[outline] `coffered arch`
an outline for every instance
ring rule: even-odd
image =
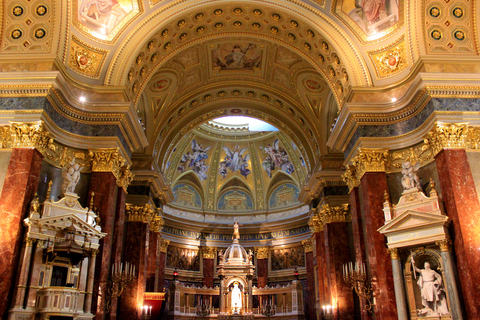
[[[151,77],[162,67],[163,63],[183,50],[187,50],[192,46],[217,37],[222,38],[242,37],[267,41],[293,50],[324,76],[341,105],[350,87],[371,85],[371,78],[364,61],[356,48],[345,33],[330,19],[322,13],[304,4],[289,4],[289,11],[284,10],[285,3],[278,1],[267,1],[260,3],[253,1],[238,2],[224,1],[221,6],[215,1],[202,1],[186,6],[173,5],[161,7],[142,21],[121,44],[110,63],[105,81],[108,85],[126,85],[128,94],[136,101]],[[338,70],[344,70],[348,76],[346,81]],[[217,10],[221,10],[222,14],[216,14]]]

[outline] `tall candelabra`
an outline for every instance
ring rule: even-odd
[[[362,263],[356,262],[354,266],[352,262],[343,265],[343,278],[346,283],[350,285],[351,289],[355,291],[358,296],[365,299],[366,303],[365,307],[368,312],[372,312],[372,289],[370,284],[368,283],[365,265],[362,261]]]
[[[197,308],[196,312],[197,316],[203,317],[202,318],[202,319],[211,314],[211,311],[209,306],[207,303],[207,301],[202,301],[198,307]]]
[[[269,302],[267,299],[267,304],[263,307],[262,312],[263,315],[267,316],[267,318],[271,318],[269,317],[275,315],[276,312],[275,307],[273,303],[273,300],[270,296]]]
[[[141,319],[143,320],[147,320],[151,319],[152,311],[152,306],[143,306],[141,309]]]
[[[110,285],[107,291],[107,301],[106,305],[107,311],[111,311],[111,301],[121,296],[125,289],[133,280],[135,276],[135,266],[133,266],[127,262],[125,263],[115,263],[112,267],[112,272],[110,281]]]

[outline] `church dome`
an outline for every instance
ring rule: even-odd
[[[248,263],[248,255],[245,249],[239,243],[238,239],[234,239],[232,245],[229,246],[226,250],[224,254],[225,260],[225,264],[230,265],[244,265]]]

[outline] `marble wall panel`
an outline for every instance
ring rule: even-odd
[[[0,153],[0,195],[3,188],[4,180],[5,182],[5,177],[7,172],[8,164],[10,160],[11,154],[12,154],[11,150],[1,150]]]
[[[477,190],[478,197],[480,200],[480,152],[467,152],[467,157],[471,170],[476,190]]]

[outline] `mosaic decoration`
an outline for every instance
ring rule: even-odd
[[[199,193],[195,189],[190,186],[186,184],[181,183],[176,185],[173,189],[174,199],[173,203],[177,205],[193,208],[200,209],[202,208],[202,201]]]
[[[245,192],[238,190],[232,190],[234,191],[229,191],[220,196],[218,203],[218,210],[233,211],[253,211],[253,201],[250,195]]]
[[[279,169],[284,171],[290,174],[294,172],[294,167],[292,163],[289,159],[289,156],[286,150],[280,146],[280,142],[279,139],[274,139],[273,145],[267,144],[266,146],[260,147],[264,152],[268,156],[262,161],[262,166],[266,172],[269,177],[272,178],[272,175],[275,169]]]
[[[219,173],[222,177],[222,180],[226,178],[229,171],[233,173],[240,171],[240,174],[246,178],[252,172],[248,168],[249,166],[250,154],[243,155],[247,152],[247,148],[242,148],[238,145],[235,145],[234,149],[232,150],[226,146],[223,147],[223,149],[226,153],[224,160],[220,162]]]
[[[168,267],[182,269],[180,270],[199,271],[200,269],[200,262],[199,253],[197,249],[190,249],[177,247],[173,246],[169,246],[167,250],[167,259],[166,264]]]
[[[300,246],[282,249],[277,249],[271,250],[271,270],[274,271],[286,269],[290,269],[301,266],[305,266],[305,257],[304,248],[301,244]]]
[[[269,206],[271,209],[276,208],[287,207],[298,203],[298,198],[299,190],[295,185],[291,184],[285,184],[275,189],[275,190],[272,194],[269,201]]]
[[[256,44],[248,43],[227,43],[221,45],[216,49],[212,50],[212,60],[213,68],[220,68],[220,70],[237,69],[253,70],[253,68],[260,68],[263,53],[262,49],[258,48]]]
[[[197,143],[195,139],[193,139],[191,145],[191,150],[184,154],[183,155],[177,168],[177,170],[182,173],[190,169],[198,176],[201,181],[206,180],[207,178],[207,172],[209,167],[204,160],[208,159],[207,151],[212,147],[210,146],[204,148],[201,144]]]

